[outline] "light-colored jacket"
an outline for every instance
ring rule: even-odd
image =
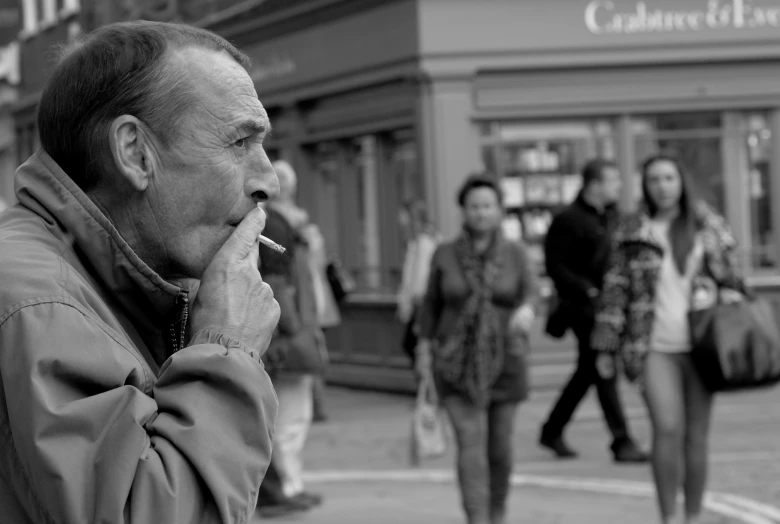
[[[201,331],[190,337],[186,330],[187,309],[197,282],[166,282],[139,259],[100,210],[45,153],[39,152],[17,171],[16,190],[21,204],[0,215],[0,520],[3,524],[96,523],[170,524],[175,523],[246,523],[255,511],[257,493],[270,460],[272,436],[278,403],[269,379],[259,359],[249,348],[216,332]]]
[[[397,307],[399,320],[405,324],[411,320],[415,307],[421,303],[426,293],[432,258],[441,239],[436,233],[428,231],[424,231],[408,243],[405,255],[400,288],[397,293]]]

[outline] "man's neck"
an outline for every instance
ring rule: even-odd
[[[139,224],[136,219],[141,214],[133,211],[129,205],[111,205],[97,194],[88,194],[90,198],[113,225],[135,254],[150,268],[163,278],[174,277],[169,266],[166,255],[165,244],[160,237],[159,242],[153,240],[153,236],[146,235],[142,232],[143,224]]]
[[[583,201],[587,204],[595,209],[600,213],[603,212],[606,206],[603,200],[600,196],[595,194],[587,191],[582,194]]]

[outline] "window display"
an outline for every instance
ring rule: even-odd
[[[672,154],[679,158],[688,171],[696,193],[710,203],[721,213],[725,212],[724,196],[723,133],[721,112],[700,112],[698,113],[666,113],[632,118],[632,130],[635,141],[635,154],[638,167],[647,158],[660,152]]]
[[[482,157],[486,169],[497,174],[501,179],[504,201],[508,216],[505,226],[505,233],[520,237],[529,247],[530,255],[539,267],[543,268],[543,241],[553,217],[557,212],[576,198],[581,186],[580,170],[586,161],[595,158],[605,158],[613,160],[616,152],[613,124],[609,119],[546,122],[498,123],[482,127]]]
[[[745,148],[745,172],[748,178],[749,192],[749,211],[751,238],[749,257],[752,267],[758,269],[777,268],[778,247],[775,242],[776,233],[773,227],[771,201],[772,184],[777,182],[771,176],[771,161],[772,133],[767,120],[767,115],[762,113],[744,114],[742,130],[742,142]]]

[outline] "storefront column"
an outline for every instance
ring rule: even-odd
[[[732,229],[739,244],[739,261],[745,269],[749,268],[752,249],[752,239],[750,219],[750,205],[751,201],[749,183],[750,178],[749,167],[742,131],[740,127],[740,113],[734,112],[724,112],[722,121],[723,135],[721,148],[723,173],[725,216]]]
[[[622,186],[620,200],[620,208],[627,212],[634,211],[637,205],[637,195],[639,195],[639,181],[637,163],[635,156],[634,140],[631,128],[631,120],[629,115],[623,114],[618,119],[616,124],[618,144],[618,164],[622,177]]]
[[[480,168],[479,145],[477,130],[472,121],[472,103],[471,82],[467,77],[457,79],[435,80],[423,86],[421,101],[421,136],[428,201],[437,226],[445,238],[450,238],[457,234],[461,226],[460,212],[455,200],[457,190],[467,176]]]

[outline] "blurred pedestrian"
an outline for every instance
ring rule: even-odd
[[[506,520],[506,507],[513,461],[513,437],[516,408],[527,396],[526,357],[528,350],[528,333],[533,321],[537,285],[525,250],[520,244],[504,239],[500,227],[503,214],[501,191],[492,175],[475,175],[468,178],[458,193],[457,201],[463,212],[463,230],[455,240],[440,245],[433,256],[428,287],[420,312],[420,340],[417,350],[417,370],[420,375],[434,373],[440,397],[454,428],[457,446],[457,470],[462,502],[469,524],[503,524]]]
[[[302,452],[312,417],[311,377],[322,373],[325,365],[319,345],[324,343],[317,319],[313,284],[310,271],[308,247],[305,240],[281,214],[269,205],[264,235],[286,249],[284,255],[260,245],[260,268],[265,280],[272,288],[281,310],[279,323],[264,359],[268,371],[276,388],[280,406],[270,475],[266,475],[258,500],[259,515],[267,518],[283,516],[314,507],[322,501],[319,496],[305,492],[302,479]]]
[[[248,73],[248,59],[222,38],[205,30],[179,25],[138,21],[102,26],[65,50],[41,93],[37,117],[42,147],[18,170],[15,180],[19,205],[0,213],[0,390],[13,393],[0,399],[0,434],[4,435],[0,460],[0,504],[3,524],[112,522],[133,523],[216,523],[242,521],[254,510],[256,495],[269,462],[277,402],[269,378],[260,361],[279,319],[279,306],[257,269],[258,237],[265,225],[265,213],[255,205],[278,194],[278,181],[261,144],[271,125]]]
[[[340,309],[327,277],[327,268],[331,261],[324,238],[318,226],[310,220],[307,212],[295,204],[294,197],[297,193],[297,174],[289,162],[282,160],[274,162],[275,168],[280,175],[280,183],[284,194],[293,195],[293,198],[281,198],[274,204],[277,210],[286,215],[291,222],[298,228],[300,234],[306,241],[308,253],[308,261],[314,287],[314,293],[318,322],[324,333],[340,325],[341,321]],[[327,421],[325,373],[314,375],[312,384],[313,406],[313,422],[323,422]],[[323,346],[323,360],[328,361],[327,347]]]
[[[418,324],[419,309],[426,291],[432,256],[441,238],[433,226],[425,203],[421,200],[414,200],[404,204],[399,213],[399,221],[406,243],[405,257],[402,272],[401,285],[397,294],[397,317],[405,326],[402,347],[414,364],[419,329]]]
[[[574,202],[554,217],[545,239],[545,262],[548,275],[555,285],[556,297],[548,322],[548,329],[559,329],[561,337],[565,330],[571,329],[578,341],[578,359],[576,369],[561,393],[541,430],[540,444],[551,450],[560,458],[571,458],[578,454],[565,443],[563,434],[574,413],[590,388],[595,385],[602,411],[612,438],[611,448],[615,462],[621,463],[644,462],[648,456],[639,449],[630,435],[627,421],[619,396],[617,378],[601,379],[595,367],[596,355],[591,346],[590,340],[595,319],[595,305],[600,295],[614,230],[618,220],[617,204],[621,186],[620,172],[614,163],[603,160],[592,160],[585,165],[582,172],[582,189]]]
[[[592,345],[599,353],[597,367],[604,377],[616,375],[615,355],[629,379],[639,385],[648,408],[652,425],[652,467],[662,524],[676,523],[678,488],[682,484],[685,496],[685,517],[688,524],[699,523],[707,476],[708,439],[713,399],[694,368],[690,357],[691,343],[688,316],[693,298],[703,292],[712,296],[712,289],[726,289],[724,298],[740,296],[745,285],[737,270],[735,241],[724,220],[708,206],[694,197],[690,183],[680,163],[672,156],[660,155],[649,158],[642,167],[643,209],[622,221],[615,235],[616,245],[605,279],[601,303],[597,313]]]
[[[305,490],[303,478],[303,450],[313,419],[314,380],[324,374],[327,361],[327,350],[320,322],[316,293],[318,273],[311,248],[317,249],[317,228],[310,222],[308,212],[296,205],[297,177],[291,165],[284,161],[276,161],[273,165],[279,179],[280,188],[279,197],[268,204],[269,239],[278,230],[287,230],[278,240],[288,251],[284,256],[288,266],[284,278],[269,279],[281,308],[278,337],[285,345],[281,369],[274,376],[274,383],[279,401],[279,413],[276,423],[273,461],[281,479],[284,493],[287,497],[314,506],[321,503],[321,496]],[[269,249],[261,246],[261,260],[273,256]]]

